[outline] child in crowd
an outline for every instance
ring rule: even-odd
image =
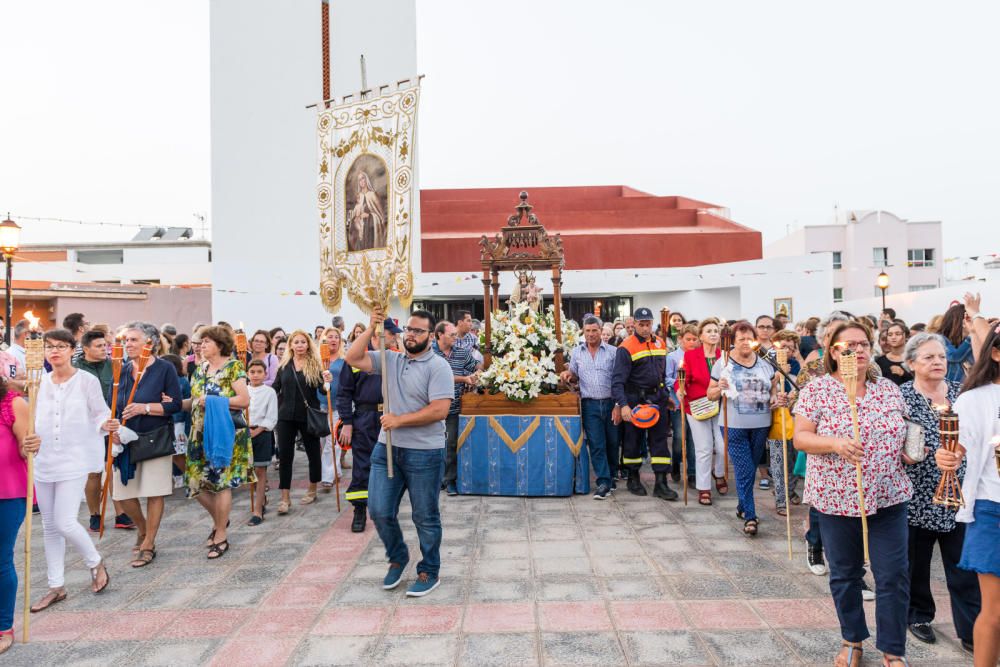
[[[273,430],[278,420],[278,404],[276,392],[264,383],[268,373],[266,365],[262,360],[256,359],[248,363],[247,372],[249,383],[250,404],[249,411],[249,423],[252,442],[254,463],[257,479],[257,485],[255,493],[255,513],[248,522],[249,527],[262,524],[266,501],[267,469],[274,455],[274,437]]]

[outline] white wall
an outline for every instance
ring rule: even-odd
[[[317,179],[315,127],[316,111],[304,108],[322,97],[321,36],[321,6],[319,0],[276,2],[272,0],[210,0],[213,271],[213,318],[259,326],[311,327],[330,322],[317,294],[319,284],[318,217],[314,196]],[[416,72],[414,0],[351,2],[331,2],[332,78],[335,95],[360,87],[359,52],[366,54],[369,84],[409,77]],[[359,312],[346,301],[342,313],[348,321],[362,318]],[[289,296],[298,290],[304,296]]]
[[[1000,281],[973,282],[952,285],[939,289],[895,294],[890,290],[887,294],[886,305],[895,309],[898,317],[910,324],[918,322],[927,322],[935,315],[944,313],[953,301],[960,301],[966,292],[979,293],[982,297],[982,306],[984,315],[991,317],[1000,313]],[[844,301],[836,306],[854,314],[878,314],[881,310],[881,297]]]

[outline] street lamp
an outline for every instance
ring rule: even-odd
[[[11,342],[11,325],[13,301],[12,296],[12,260],[19,247],[21,227],[11,219],[8,212],[8,218],[0,223],[0,250],[6,263],[6,306],[4,323],[5,327],[4,340],[9,346]]]
[[[886,291],[889,285],[889,275],[883,270],[877,277],[876,285],[881,290],[882,302],[882,310],[886,310]]]

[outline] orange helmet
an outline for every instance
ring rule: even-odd
[[[334,427],[332,436],[334,441],[334,445],[337,445],[339,442],[339,438],[343,425],[343,421],[338,419]],[[340,445],[342,451],[351,451],[351,444],[345,445]]]
[[[660,420],[660,411],[657,406],[649,404],[641,404],[632,409],[632,421],[633,425],[639,428],[649,428],[655,425]]]

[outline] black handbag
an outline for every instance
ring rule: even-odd
[[[166,424],[149,432],[137,433],[138,439],[129,443],[131,464],[175,454],[173,424]]]
[[[233,423],[236,430],[248,428],[248,427],[243,410],[231,409],[230,412]]]
[[[298,376],[298,374],[292,366],[291,371],[301,394],[306,410],[306,432],[311,435],[317,438],[325,438],[331,434],[330,424],[326,414],[320,410],[311,407],[306,400],[306,395]]]

